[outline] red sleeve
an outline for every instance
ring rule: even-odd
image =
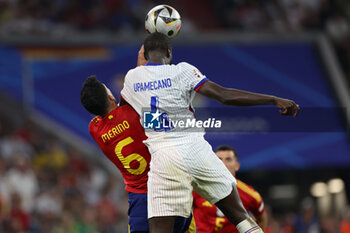
[[[250,186],[239,180],[237,180],[237,188],[243,204],[246,210],[250,211],[253,215],[258,216],[262,215],[264,211],[264,203],[262,198],[260,194]]]
[[[198,199],[199,195],[198,193],[197,195],[197,193],[193,191],[192,193],[193,197],[193,208],[196,208],[197,206],[196,200]]]

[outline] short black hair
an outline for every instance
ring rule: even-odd
[[[167,51],[172,49],[172,46],[171,41],[167,36],[163,34],[158,32],[155,32],[149,35],[148,35],[144,41],[144,55],[147,60],[149,59],[148,53],[151,51],[160,51],[166,53],[167,53]]]
[[[219,151],[232,151],[238,160],[238,154],[236,150],[231,146],[227,145],[222,145],[218,146],[215,150],[215,153]]]
[[[97,80],[96,76],[92,75],[87,78],[82,87],[80,94],[80,99],[82,104],[86,110],[92,114],[97,115],[104,115],[107,113],[108,105],[108,97],[106,89],[104,85],[98,80]]]

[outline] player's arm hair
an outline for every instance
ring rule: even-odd
[[[220,103],[224,105],[239,106],[267,105],[276,105],[276,97],[274,96],[250,92],[236,89],[223,87],[211,81],[206,81],[197,92],[201,94]]]
[[[266,211],[265,211],[261,214],[263,215],[255,216],[256,220],[256,223],[260,226],[263,231],[265,231],[266,227],[267,227],[268,217]]]

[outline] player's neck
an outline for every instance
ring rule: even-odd
[[[115,103],[111,103],[113,104],[110,104],[107,110],[107,113],[105,115],[101,116],[103,118],[108,115],[117,108],[118,108],[118,105]]]
[[[158,64],[165,64],[163,60],[161,59],[155,58],[157,59],[149,59],[148,62]]]
[[[150,52],[150,57],[148,61],[148,62],[152,63],[161,64],[170,64],[169,59],[168,57],[164,56],[164,54],[158,53],[155,52],[155,53]]]

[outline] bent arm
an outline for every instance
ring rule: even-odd
[[[266,211],[264,211],[262,215],[258,216],[255,216],[256,220],[256,223],[260,226],[263,231],[265,231],[265,230],[267,226],[268,217]]]

